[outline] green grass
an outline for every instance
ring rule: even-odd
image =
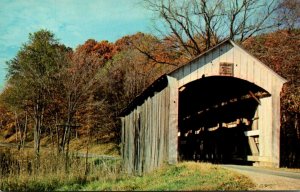
[[[255,185],[246,177],[222,168],[218,166],[205,163],[184,162],[176,165],[166,166],[151,173],[141,176],[133,176],[119,175],[109,179],[108,177],[83,184],[84,185],[76,184],[66,185],[57,189],[58,190],[129,190],[198,190],[246,190],[253,187]]]
[[[254,184],[246,177],[216,165],[205,163],[185,162],[174,165],[167,165],[143,176],[131,176],[121,171],[121,161],[119,158],[114,160],[94,158],[89,158],[87,164],[84,158],[80,158],[71,153],[68,162],[68,171],[65,170],[65,160],[64,156],[57,155],[55,151],[50,149],[42,151],[40,158],[40,162],[37,167],[35,160],[33,151],[26,150],[22,151],[12,150],[0,150],[0,159],[1,163],[0,172],[0,190],[7,191],[46,191],[59,190],[63,191],[78,190],[168,190],[245,190],[253,188]]]

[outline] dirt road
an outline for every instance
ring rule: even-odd
[[[264,168],[248,166],[232,165],[222,165],[223,167],[237,172],[245,175],[249,177],[256,185],[256,187],[250,190],[300,190],[300,172],[292,172],[280,170],[273,170]]]

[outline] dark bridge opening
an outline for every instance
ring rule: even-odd
[[[208,161],[214,163],[238,163],[247,164],[247,155],[253,155],[249,145],[248,137],[245,136],[244,132],[250,130],[257,129],[257,126],[253,126],[256,119],[255,115],[261,98],[271,96],[268,92],[256,85],[245,80],[226,76],[212,76],[210,77],[205,77],[187,84],[179,89],[179,125],[178,140],[179,156],[180,160],[191,160]],[[256,142],[258,146],[258,137]]]

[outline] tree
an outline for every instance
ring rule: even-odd
[[[179,50],[182,50],[186,56],[190,59],[200,54],[204,51],[217,44],[222,40],[226,38],[242,41],[256,34],[263,32],[276,26],[276,23],[272,22],[272,17],[278,8],[278,2],[275,0],[266,1],[262,0],[231,0],[227,1],[217,0],[213,0],[209,1],[205,0],[184,0],[180,1],[176,0],[145,0],[146,4],[158,17],[160,22],[158,26],[162,26],[166,27],[158,30],[163,33],[173,37],[174,45],[177,45]]]
[[[105,92],[108,96],[108,100],[111,104],[117,113],[121,110],[133,99],[155,80],[163,74],[173,69],[180,63],[187,60],[181,54],[170,50],[174,49],[173,45],[168,38],[161,40],[154,36],[149,34],[139,33],[132,35],[123,37],[115,42],[115,44],[118,48],[118,53],[114,55],[111,61],[107,63],[107,70],[106,85],[104,88]],[[117,90],[112,92],[111,90]]]
[[[67,158],[68,158],[69,148],[69,144],[71,137],[72,128],[80,124],[82,130],[87,134],[97,129],[106,129],[109,123],[108,120],[109,111],[105,99],[102,95],[102,90],[101,89],[104,81],[104,71],[105,63],[112,58],[116,51],[117,51],[115,45],[106,41],[98,42],[92,39],[88,39],[83,45],[78,46],[74,52],[70,56],[67,62],[67,66],[60,71],[60,94],[57,96],[60,101],[61,114],[59,120],[59,125],[64,128],[58,141],[59,143],[59,152],[65,152]]]
[[[13,129],[15,130],[16,142],[18,145],[18,149],[20,149],[24,147],[27,134],[28,122],[28,116],[26,111],[18,109],[12,106],[6,105],[8,104],[4,102],[4,98],[6,98],[10,93],[11,89],[7,88],[6,87],[2,93],[1,92],[0,99],[0,114],[1,118],[0,123],[0,131],[3,127],[2,131],[6,129],[10,132],[9,129]],[[9,134],[4,137],[10,136]],[[9,126],[12,125],[14,126]]]
[[[8,108],[4,102],[3,103],[2,96],[3,94],[5,90],[4,90],[0,96],[0,114],[1,118],[0,121],[0,130],[2,133],[6,131],[6,133],[2,135],[5,139],[11,136],[12,133],[13,135],[13,129],[15,129],[15,126],[14,115],[12,111],[8,109]]]
[[[279,25],[283,26],[282,27],[287,29],[290,30],[300,27],[300,1],[298,0],[281,0],[279,6],[278,15],[278,19]]]
[[[63,65],[60,61],[62,51],[67,52],[69,49],[62,45],[60,45],[51,32],[46,30],[41,30],[29,35],[29,41],[21,47],[15,58],[7,62],[8,68],[8,83],[11,90],[6,100],[13,106],[21,110],[27,111],[33,121],[34,127],[34,147],[37,158],[40,150],[40,142],[42,130],[44,126],[44,120],[47,107],[51,101],[51,92],[55,84],[56,75],[60,70]],[[14,100],[10,99],[14,97]]]

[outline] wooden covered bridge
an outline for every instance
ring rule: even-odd
[[[196,160],[217,163],[239,163],[278,167],[280,154],[280,93],[285,80],[264,64],[232,41],[226,40],[179,68],[168,74],[162,76],[137,97],[121,112],[122,128],[121,149],[124,168],[128,173],[136,173],[140,174],[151,171],[165,163],[173,164],[181,160]]]

